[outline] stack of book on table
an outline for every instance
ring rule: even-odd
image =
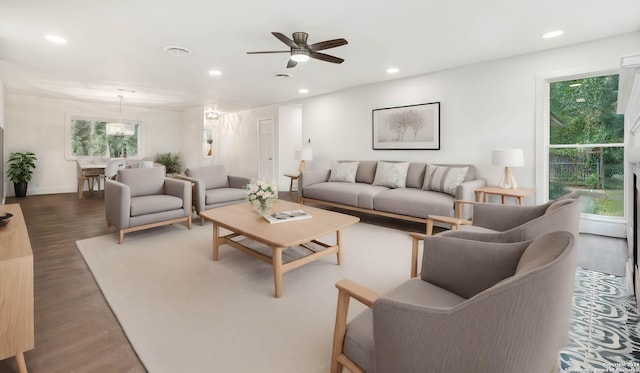
[[[302,210],[291,210],[287,211],[283,211],[267,214],[261,215],[271,224],[279,223],[297,220],[307,219],[312,217],[311,215]]]

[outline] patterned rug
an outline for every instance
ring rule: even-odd
[[[624,278],[599,272],[578,268],[574,293],[572,316],[570,328],[569,342],[560,355],[560,363],[561,372],[581,372],[585,373],[598,372],[640,372],[640,316],[635,305],[635,297],[627,292]]]

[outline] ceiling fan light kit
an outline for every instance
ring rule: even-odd
[[[298,62],[303,62],[307,61],[311,58],[333,63],[341,64],[345,59],[318,52],[318,51],[337,47],[348,44],[344,38],[328,40],[309,45],[307,44],[308,34],[304,32],[296,32],[292,34],[293,40],[281,33],[277,32],[271,32],[274,36],[290,48],[288,51],[269,51],[247,52],[247,54],[260,54],[283,53],[290,53],[290,58],[287,64],[287,68],[291,68],[296,66]]]

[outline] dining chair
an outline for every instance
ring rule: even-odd
[[[99,192],[101,189],[100,184],[100,180],[102,176],[99,169],[93,168],[83,168],[81,160],[76,160],[77,166],[78,188],[78,198],[82,198],[85,182],[87,182],[87,186],[92,192],[97,182],[98,190]]]

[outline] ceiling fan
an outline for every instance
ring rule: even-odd
[[[269,51],[247,52],[247,54],[283,53],[290,53],[291,55],[286,68],[292,68],[296,66],[298,62],[303,62],[312,58],[332,63],[341,64],[345,59],[318,52],[318,51],[337,47],[348,44],[347,40],[342,38],[338,39],[334,39],[307,45],[308,34],[304,32],[296,32],[292,34],[293,40],[281,33],[275,32],[271,33],[291,49],[284,51]]]

